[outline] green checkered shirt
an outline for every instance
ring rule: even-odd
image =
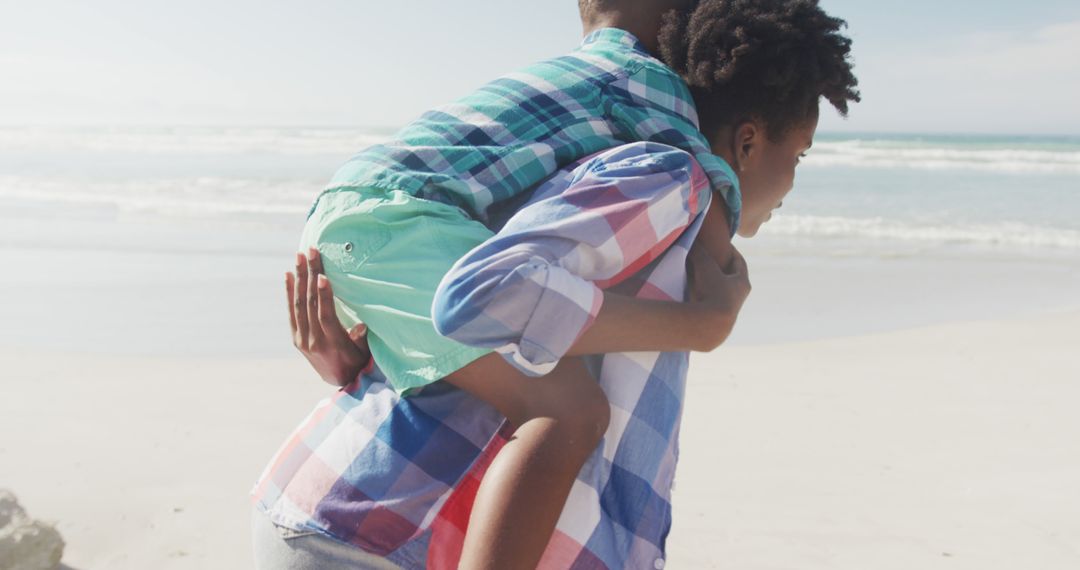
[[[336,173],[327,189],[371,187],[405,191],[419,197],[457,205],[478,220],[487,220],[488,207],[521,194],[569,163],[596,152],[631,142],[650,141],[671,145],[693,154],[728,207],[732,232],[737,228],[741,206],[738,179],[727,163],[712,153],[698,126],[697,112],[686,84],[674,71],[647,53],[636,37],[622,30],[607,27],[589,34],[578,48],[568,55],[543,61],[497,79],[449,105],[429,111],[399,131],[389,142],[370,147],[353,157]]]

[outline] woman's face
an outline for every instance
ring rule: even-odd
[[[801,157],[811,147],[818,123],[816,114],[804,124],[791,129],[778,141],[772,141],[766,135],[765,126],[751,121],[721,132],[713,143],[713,151],[727,160],[739,177],[743,208],[738,234],[746,238],[753,237],[764,223],[771,219],[773,209],[779,208],[783,199],[793,187],[795,171]]]

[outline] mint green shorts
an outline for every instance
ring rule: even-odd
[[[301,252],[315,246],[321,253],[325,273],[333,288],[337,313],[347,330],[360,322],[366,323],[372,355],[393,389],[406,397],[492,351],[463,345],[440,335],[433,326],[431,311],[434,294],[440,281],[456,261],[492,235],[491,231],[456,207],[415,197],[405,192],[369,188],[329,190],[319,198],[304,228],[300,244]]]

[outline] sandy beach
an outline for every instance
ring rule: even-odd
[[[1076,178],[1072,171],[1043,175],[1017,214],[1015,201],[1000,199],[973,218],[966,217],[972,187],[1005,197],[1031,173],[985,184],[997,171],[830,167],[805,170],[805,185],[756,239],[735,242],[748,260],[753,289],[731,338],[718,351],[693,357],[683,420],[668,568],[757,570],[1076,569],[1080,564],[1080,416],[1071,409],[1080,398],[1080,230],[1068,214]],[[304,206],[358,135],[347,131],[130,131],[47,133],[9,130],[0,160],[0,449],[0,488],[13,491],[32,517],[56,522],[68,545],[63,563],[75,570],[251,568],[248,491],[276,448],[320,399],[331,393],[290,345],[282,281],[303,222]],[[876,141],[834,141],[834,157],[856,160]],[[917,152],[952,152],[949,142],[896,140],[887,145],[918,145]],[[1058,161],[1060,152],[1021,150]],[[328,150],[306,155],[310,144],[330,144]]]
[[[669,549],[672,568],[795,569],[1066,569],[1080,566],[1080,494],[1075,483],[1080,475],[1080,421],[1074,407],[1080,392],[1080,311],[1023,318],[939,325],[884,334],[774,346],[736,348],[698,357],[692,366]]]
[[[0,570],[52,565],[64,545],[59,570],[241,570],[253,568],[251,488],[287,438],[336,388],[323,382],[291,342],[284,288],[302,231],[321,191],[371,186],[428,197],[498,231],[504,213],[527,201],[540,178],[604,147],[636,142],[672,144],[692,153],[725,203],[753,286],[732,333],[715,352],[692,354],[678,422],[664,363],[613,421],[629,427],[607,458],[588,463],[597,485],[574,484],[575,493],[597,499],[605,513],[566,511],[577,562],[643,560],[647,570],[1080,570],[1080,56],[1080,2],[801,2],[497,2],[104,2],[0,2]],[[282,488],[282,516],[297,527],[317,492],[337,515],[332,528],[403,555],[398,537],[438,520],[447,531],[423,533],[409,545],[441,554],[456,547],[454,508],[474,487],[435,459],[481,443],[439,422],[451,403],[388,419],[375,434],[314,429],[268,486]],[[673,202],[683,198],[703,207],[698,169],[685,178],[667,150],[655,161],[598,164],[573,182],[597,186],[527,222],[559,225],[565,215],[588,216],[586,237],[603,261],[641,268],[628,252],[650,249],[686,216]],[[372,262],[364,240],[331,223],[325,235],[344,236],[342,267]],[[672,451],[670,425],[679,427],[670,532],[661,546]],[[403,487],[416,500],[404,509],[349,510],[356,496],[399,502]],[[592,254],[563,240],[550,240],[572,274]],[[648,205],[646,216],[595,207],[614,196]],[[642,199],[653,181],[675,191],[657,201]],[[325,409],[338,426],[356,426],[344,407]],[[485,306],[481,327],[502,328],[500,311]],[[548,289],[571,300],[580,291],[549,272],[561,286]],[[373,287],[416,299],[391,279]],[[374,478],[368,460],[391,466]],[[457,479],[456,495],[439,494]]]
[[[1074,483],[1080,475],[1080,420],[1073,408],[1079,396],[1080,311],[1017,318],[955,323],[853,337],[727,348],[694,358],[683,424],[672,532],[669,539],[670,568],[807,569],[1071,569],[1080,564],[1080,493]],[[7,350],[0,352],[4,391],[0,404],[2,485],[15,491],[34,517],[55,521],[68,543],[64,563],[75,569],[249,568],[248,489],[274,448],[326,390],[298,358],[141,357]]]

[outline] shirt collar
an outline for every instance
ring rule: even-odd
[[[616,28],[600,28],[588,34],[581,42],[581,48],[593,44],[614,44],[648,55],[648,53],[644,46],[636,36],[624,30]]]

